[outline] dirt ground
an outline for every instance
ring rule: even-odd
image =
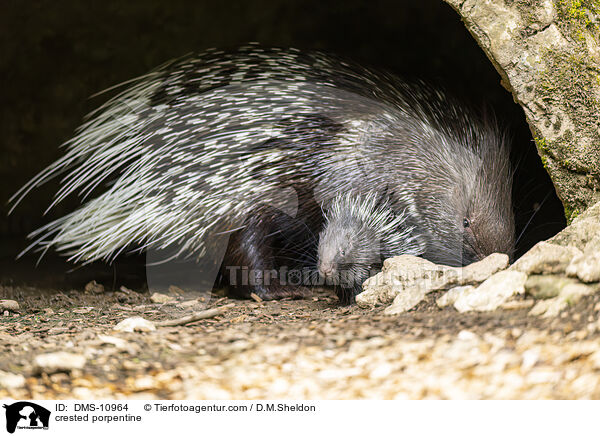
[[[91,266],[66,275],[66,265],[59,260],[45,259],[36,270],[31,260],[16,262],[8,258],[1,263],[0,299],[17,300],[20,310],[0,312],[0,397],[43,399],[80,398],[240,399],[481,398],[600,398],[600,328],[598,321],[600,295],[585,298],[556,318],[548,319],[529,316],[526,308],[480,313],[459,314],[452,308],[438,309],[433,296],[409,313],[396,316],[383,316],[382,309],[366,310],[353,306],[341,307],[332,291],[318,288],[310,299],[261,302],[228,298],[218,294],[207,300],[186,301],[184,297],[172,303],[152,303],[138,267],[121,269],[117,276],[109,267]],[[137,315],[153,322],[180,317],[191,312],[233,303],[222,315],[178,327],[158,327],[154,331],[129,333],[112,330],[120,321]],[[39,363],[39,355],[65,351],[57,365]],[[104,285],[104,291],[92,286],[85,290],[85,283],[93,279]]]

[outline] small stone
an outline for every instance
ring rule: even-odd
[[[530,311],[528,314],[546,317],[556,317],[565,309],[569,306],[574,304],[581,299],[581,297],[594,293],[596,289],[590,286],[578,283],[566,285],[561,291],[559,295],[553,298],[539,301]]]
[[[118,323],[113,329],[117,331],[128,332],[147,332],[156,330],[155,324],[141,317],[130,317]]]
[[[114,345],[116,347],[120,349],[126,349],[128,344],[128,341],[124,340],[124,339],[113,336],[103,335],[98,335],[98,339],[104,344]]]
[[[150,300],[155,303],[159,304],[163,304],[175,302],[177,300],[173,297],[165,294],[155,292],[151,295]]]
[[[600,280],[600,252],[598,252],[590,255],[586,255],[583,259],[579,260],[574,264],[573,268],[576,275],[580,280],[586,283],[599,282]],[[569,273],[569,270],[566,272]]]
[[[550,243],[575,247],[583,251],[586,249],[588,243],[600,235],[600,201],[587,209],[573,220],[571,224],[549,240]]]
[[[476,284],[481,283],[500,270],[506,269],[509,263],[509,256],[503,253],[493,253],[480,261],[473,263],[462,268],[461,280],[460,281],[462,285],[471,284]]]
[[[597,350],[589,356],[589,358],[591,362],[594,369],[600,369],[600,350]]]
[[[387,307],[383,312],[387,315],[393,315],[403,313],[411,309],[424,299],[427,293],[427,291],[422,288],[416,287],[412,287],[398,294],[393,301],[391,305]]]
[[[366,308],[393,302],[393,307],[388,308],[387,314],[399,313],[410,309],[417,305],[429,292],[446,289],[457,286],[481,283],[495,272],[505,268],[508,264],[509,259],[506,254],[495,253],[482,260],[462,268],[438,265],[419,257],[404,255],[385,260],[381,272],[365,281],[363,285],[363,292],[356,297],[356,301],[359,307]]]
[[[83,355],[66,352],[56,352],[52,353],[42,354],[35,357],[34,362],[36,368],[40,371],[50,373],[67,371],[71,371],[77,369],[82,369],[86,363],[86,359]]]
[[[137,390],[143,390],[156,389],[157,387],[157,383],[153,377],[149,376],[142,376],[133,380],[133,388]]]
[[[387,363],[383,363],[383,364],[378,365],[370,372],[369,377],[369,378],[374,379],[384,379],[389,376],[392,372],[393,369],[391,365]]]
[[[508,301],[499,306],[501,309],[506,310],[513,310],[528,309],[532,307],[535,303],[535,300],[531,299],[526,299],[528,300],[518,300]]]
[[[24,376],[20,374],[16,374],[8,372],[2,371],[0,369],[0,387],[7,389],[17,389],[21,388],[25,386],[26,380]]]
[[[563,246],[543,241],[538,243],[513,264],[509,269],[523,272],[527,274],[542,274],[563,273],[573,258],[582,253],[579,249],[569,246]]]
[[[61,334],[65,333],[69,331],[69,328],[67,327],[53,327],[49,329],[47,333],[49,335],[54,335]]]
[[[20,308],[19,304],[17,301],[11,300],[0,300],[0,310],[5,310],[14,312],[18,312]]]
[[[461,286],[455,287],[449,290],[444,294],[436,300],[436,304],[441,308],[451,305],[453,305],[461,293],[474,290],[476,286],[468,285],[466,286]]]
[[[184,301],[179,303],[178,306],[182,308],[187,309],[191,308],[191,309],[203,307],[203,309],[206,305],[206,303],[204,303],[199,299],[191,299],[193,300]]]
[[[509,299],[511,296],[524,293],[524,286],[527,276],[525,273],[517,271],[508,271],[501,271],[493,275],[476,288],[461,292],[454,303],[454,307],[460,312],[464,312],[473,310],[478,311],[489,311],[494,310]]]
[[[474,333],[470,331],[466,330],[462,330],[457,334],[457,339],[463,341],[475,341],[479,340],[479,337]]]
[[[514,328],[510,330],[510,333],[513,338],[519,338],[523,334],[523,330],[519,328]]]
[[[537,364],[540,359],[540,354],[538,350],[534,349],[525,350],[522,355],[522,360],[521,367],[525,370],[529,370]]]
[[[356,301],[359,307],[371,307],[381,304],[385,305],[393,302],[396,297],[410,288],[410,294],[406,298],[410,300],[417,300],[426,294],[427,290],[436,285],[432,281],[439,282],[443,277],[456,276],[457,274],[454,268],[435,264],[419,257],[407,255],[402,255],[384,261],[382,271],[364,282],[363,287],[363,292],[356,297]]]
[[[103,285],[98,283],[94,280],[85,285],[85,292],[97,294],[101,294],[105,292],[104,286]]]
[[[574,257],[566,270],[567,275],[578,278],[585,283],[600,282],[600,236],[597,236],[587,243],[582,254]]]
[[[168,289],[168,292],[172,294],[180,295],[184,295],[186,292],[182,289],[177,286],[174,285],[170,285]]]
[[[94,310],[94,307],[79,307],[81,308],[76,308],[71,310],[72,313],[79,314],[86,314]]]
[[[559,275],[530,275],[525,284],[526,293],[537,299],[546,299],[556,297],[566,285],[579,283],[575,280]]]
[[[124,286],[122,286],[119,288],[119,292],[121,292],[127,295],[129,295],[133,293],[134,292],[130,289]]]

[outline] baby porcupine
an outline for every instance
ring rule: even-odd
[[[362,283],[374,272],[380,270],[384,259],[405,254],[418,256],[424,253],[426,246],[424,239],[415,232],[415,228],[406,224],[406,216],[403,212],[395,213],[386,197],[376,192],[364,194],[349,192],[335,198],[327,208],[324,227],[319,236],[317,271],[325,279],[327,284],[333,284],[340,301],[344,304],[350,304],[361,290]]]
[[[304,263],[316,252],[316,241],[307,235],[316,235],[324,222],[320,205],[348,190],[387,192],[392,210],[405,213],[407,225],[425,242],[424,258],[454,265],[466,264],[496,251],[509,253],[513,250],[514,224],[511,201],[511,174],[505,138],[497,128],[439,90],[422,83],[405,83],[396,77],[320,53],[305,53],[292,49],[269,49],[251,45],[229,53],[213,50],[169,63],[131,82],[130,87],[93,112],[67,144],[65,154],[29,182],[13,199],[17,202],[32,189],[57,176],[64,176],[52,205],[77,192],[86,200],[78,209],[32,233],[33,246],[56,249],[74,262],[111,261],[121,252],[132,249],[170,250],[172,257],[192,258],[202,263],[208,258],[223,266],[223,275],[233,288],[246,295],[253,291],[264,299],[304,294],[302,286],[291,286],[272,273],[293,262]],[[257,272],[257,280],[245,283],[244,268]]]

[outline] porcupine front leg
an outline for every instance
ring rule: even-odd
[[[310,290],[300,283],[289,284],[288,275],[295,265],[289,267],[287,262],[294,260],[289,258],[282,259],[278,258],[282,245],[282,234],[285,230],[285,226],[289,226],[288,220],[279,213],[271,213],[267,215],[255,216],[248,219],[243,229],[233,234],[229,242],[229,247],[223,263],[222,274],[231,291],[235,294],[247,298],[254,293],[264,300],[269,300],[285,298],[304,298],[310,295]]]

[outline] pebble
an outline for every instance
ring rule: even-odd
[[[507,301],[499,306],[501,309],[506,310],[513,310],[528,309],[535,305],[535,300],[531,299],[527,299],[525,300],[512,300]]]
[[[524,272],[506,270],[498,272],[490,277],[476,288],[466,290],[460,293],[452,305],[460,312],[475,311],[489,311],[494,310],[504,303],[511,297],[525,292],[524,285],[528,276]]]
[[[79,314],[86,314],[90,312],[96,308],[93,307],[82,307],[78,308],[72,309],[72,313]]]
[[[462,292],[471,291],[476,288],[470,284],[466,286],[460,286],[452,288],[449,290],[436,300],[436,304],[441,308],[454,304],[454,303]]]
[[[546,299],[558,296],[563,288],[568,285],[578,283],[577,280],[558,275],[551,274],[549,275],[533,275],[529,276],[525,284],[526,293],[537,299]]]
[[[98,335],[98,339],[104,344],[114,345],[116,348],[121,349],[128,349],[129,347],[129,342],[121,338],[113,336],[103,335]]]
[[[0,387],[7,389],[17,389],[21,388],[25,386],[26,380],[24,376],[20,374],[16,374],[8,372],[2,371],[0,369]]]
[[[66,352],[53,352],[55,353],[50,353],[38,355],[34,358],[34,364],[37,369],[42,372],[50,373],[66,371],[71,371],[75,369],[82,369],[86,363],[86,359],[83,355]]]
[[[124,332],[147,332],[156,330],[155,324],[141,317],[130,317],[118,323],[114,328],[114,330]]]
[[[18,312],[20,309],[19,303],[17,301],[5,299],[4,300],[0,300],[0,310],[5,310],[14,312]]]
[[[556,297],[539,301],[530,311],[529,314],[532,315],[547,317],[556,317],[566,308],[580,300],[584,296],[589,295],[595,292],[596,288],[586,285],[578,283],[574,283],[572,284],[568,284],[561,289],[560,293]]]
[[[151,295],[150,299],[153,303],[162,304],[175,302],[176,300],[174,297],[164,294],[156,292]]]
[[[578,278],[585,283],[600,282],[600,236],[597,236],[587,243],[582,254],[575,256],[570,263],[566,270],[567,275]]]
[[[100,294],[104,293],[105,291],[104,287],[103,285],[98,283],[94,280],[85,285],[85,291],[89,293]]]

